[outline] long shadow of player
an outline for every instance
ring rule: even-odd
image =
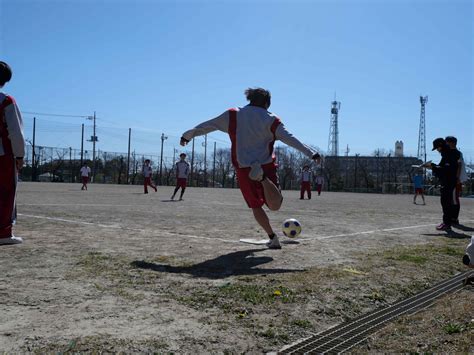
[[[437,236],[435,237],[442,236],[447,238],[456,239],[469,239],[472,237],[469,235],[464,233],[460,233],[453,231],[451,231],[447,233],[427,233],[421,234],[419,235],[428,236]]]
[[[267,248],[264,249],[257,249],[234,252],[227,254],[190,266],[175,266],[153,263],[142,260],[133,261],[131,265],[136,268],[146,269],[159,272],[178,273],[185,273],[196,277],[200,277],[212,279],[216,279],[225,278],[230,276],[268,274],[287,273],[300,272],[305,270],[299,269],[265,269],[257,268],[257,266],[273,261],[273,258],[268,256],[254,256],[254,253],[261,251],[268,250]]]
[[[459,225],[455,225],[454,228],[464,231],[470,232],[474,231],[474,228],[464,225],[460,224]]]

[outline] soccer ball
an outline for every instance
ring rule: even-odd
[[[293,218],[291,218],[284,221],[282,226],[282,230],[285,235],[286,236],[290,238],[294,238],[298,236],[301,232],[302,229],[299,221]]]

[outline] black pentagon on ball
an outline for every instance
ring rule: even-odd
[[[285,228],[287,228],[291,225],[289,224],[291,223],[287,222],[284,224]]]
[[[294,224],[296,226],[300,226],[299,222],[295,221]]]
[[[292,230],[291,233],[292,236],[294,236],[298,233],[294,230]]]

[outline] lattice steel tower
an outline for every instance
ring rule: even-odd
[[[425,162],[426,162],[426,137],[425,114],[425,106],[428,101],[428,96],[420,96],[421,111],[420,114],[419,132],[418,147],[417,157]]]
[[[328,156],[339,156],[339,146],[338,133],[339,135],[338,126],[338,114],[341,104],[335,98],[331,105],[331,110],[330,129],[328,145]]]

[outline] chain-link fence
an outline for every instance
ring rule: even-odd
[[[36,146],[33,153],[33,147],[28,145],[25,160],[25,166],[21,172],[20,178],[24,181],[57,182],[80,182],[80,169],[85,162],[92,170],[92,182],[97,183],[124,184],[144,184],[142,171],[145,159],[150,159],[153,171],[153,180],[160,185],[176,185],[175,163],[178,158],[176,149],[173,156],[165,156],[148,154],[109,152],[98,150],[94,162],[92,151],[67,148],[59,148]],[[326,157],[320,166],[313,166],[313,175],[324,176],[324,189],[331,191],[337,191],[379,193],[412,193],[412,188],[401,189],[400,186],[411,186],[416,170],[411,166],[422,162],[414,157],[369,156],[357,156]],[[234,188],[239,186],[231,160],[230,148],[216,150],[205,159],[202,153],[187,152],[187,160],[190,164],[189,186],[201,187],[219,187]],[[299,189],[302,166],[312,163],[304,155],[290,148],[278,146],[275,151],[280,184],[283,190]],[[464,184],[463,195],[472,195],[473,184],[471,175],[469,180]],[[425,185],[436,186],[436,179],[428,175],[425,179]],[[431,189],[432,193],[438,189]]]

